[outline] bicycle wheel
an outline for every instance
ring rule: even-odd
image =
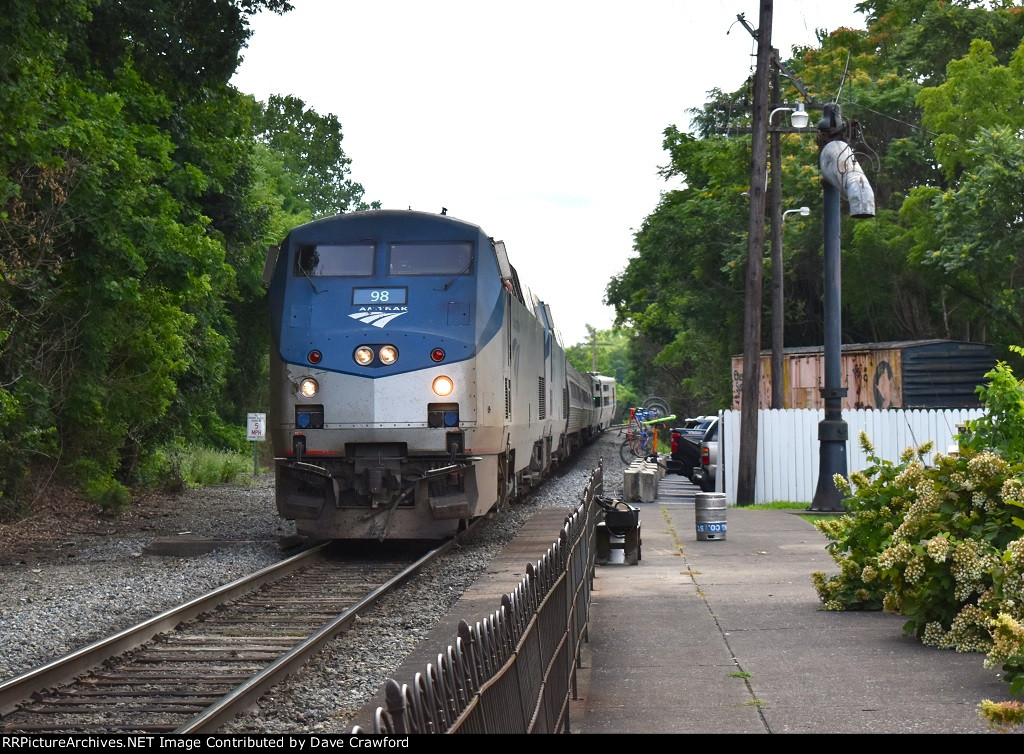
[[[630,446],[631,438],[627,437],[620,446],[619,453],[621,461],[625,464],[630,464],[635,457]]]
[[[668,416],[671,412],[668,402],[661,398],[656,396],[652,396],[645,399],[642,407],[650,411],[657,411],[657,415],[660,417]]]

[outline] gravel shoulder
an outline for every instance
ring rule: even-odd
[[[223,485],[171,495],[148,495],[120,516],[105,515],[72,494],[55,495],[35,506],[34,516],[0,527],[0,621],[4,635],[22,637],[0,647],[0,679],[10,677],[93,642],[120,628],[127,628],[179,603],[206,592],[282,558],[278,540],[295,531],[291,523],[279,518],[273,503],[272,476],[268,474],[252,480],[251,484]],[[146,554],[146,548],[159,539],[191,536],[225,540],[224,548],[193,557],[171,557]]]
[[[19,638],[0,647],[0,682],[281,559],[280,542],[295,534],[292,523],[279,518],[273,502],[273,476],[265,473],[248,484],[223,485],[171,495],[151,495],[139,500],[125,515],[105,516],[71,494],[37,505],[31,519],[0,526],[0,621],[5,636]],[[516,505],[490,517],[474,538],[427,569],[425,574],[362,618],[358,626],[340,636],[306,666],[306,672],[269,692],[252,711],[225,727],[223,732],[348,733],[351,718],[454,604],[529,517],[541,507],[576,507],[593,469],[604,463],[607,495],[621,494],[621,462],[617,454],[621,437],[612,429],[581,450],[571,463]],[[223,549],[189,557],[151,555],[146,548],[158,539],[185,536],[225,540]]]

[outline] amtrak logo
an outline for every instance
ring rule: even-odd
[[[361,322],[382,328],[398,317],[408,312],[408,307],[379,307],[381,308],[371,309],[364,308],[357,312],[348,315],[348,316]]]

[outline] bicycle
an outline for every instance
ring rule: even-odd
[[[620,458],[625,465],[637,458],[646,458],[652,454],[657,455],[657,424],[675,419],[675,414],[663,417],[658,416],[661,412],[656,408],[646,409],[638,407],[630,409],[630,416],[626,426],[626,437],[620,446]]]
[[[664,399],[657,396],[651,396],[643,400],[642,404],[636,410],[642,409],[649,412],[657,412],[663,416],[670,414],[669,404]],[[618,435],[620,436],[628,429],[629,421],[618,425]]]

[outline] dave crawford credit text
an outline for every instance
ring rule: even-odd
[[[222,749],[259,749],[324,750],[345,748],[360,749],[383,749],[410,748],[409,736],[369,735],[331,736],[309,735],[241,735],[179,736],[145,735],[0,735],[0,748],[5,749],[120,749],[161,748],[190,750],[203,748]]]

